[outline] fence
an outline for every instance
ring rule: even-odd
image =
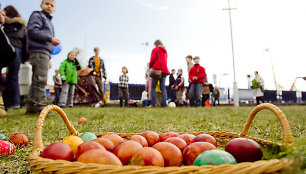
[[[306,101],[306,92],[294,91],[280,91],[272,90],[265,90],[263,99],[265,102],[269,102],[273,103],[278,102],[293,103],[302,101]],[[140,100],[142,92],[145,90],[145,85],[139,84],[129,84],[129,91],[130,99],[135,100]],[[255,99],[253,95],[253,90],[251,89],[239,89],[239,101],[242,102],[250,103],[255,102]],[[220,94],[220,103],[232,103],[233,99],[233,95],[232,97],[233,92],[232,90],[223,88],[219,88]],[[111,84],[107,84],[110,88],[110,99],[113,100],[118,100],[118,83],[109,83]],[[167,90],[168,92],[168,88],[167,86]]]

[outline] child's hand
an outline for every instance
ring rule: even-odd
[[[0,24],[4,24],[5,22],[5,14],[3,10],[1,10],[0,13]]]
[[[97,73],[95,72],[93,72],[93,75],[97,75]]]
[[[59,39],[58,41],[58,39],[53,37],[51,40],[52,45],[56,46],[60,44],[61,43]]]
[[[176,85],[175,90],[178,90],[178,86],[177,87]]]
[[[197,80],[197,77],[195,76],[194,75],[193,80]]]
[[[52,65],[49,61],[49,69],[53,68],[52,67]]]

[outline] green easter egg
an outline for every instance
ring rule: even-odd
[[[84,132],[86,133],[81,134],[80,138],[85,142],[90,141],[98,138],[97,137],[94,133],[88,132]]]
[[[206,151],[199,155],[194,162],[194,166],[213,165],[232,164],[236,164],[237,163],[234,157],[229,153],[225,151],[219,150],[208,150],[210,151]]]
[[[4,134],[0,133],[0,140],[6,140],[6,136]]]

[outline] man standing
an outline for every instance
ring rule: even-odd
[[[175,69],[173,69],[172,68],[171,73],[169,77],[169,82],[168,95],[170,100],[169,104],[170,102],[174,102],[176,99],[176,90],[171,87],[175,84],[175,79],[174,77],[175,73]]]
[[[102,105],[100,106],[104,106],[106,104],[105,101],[103,90],[103,86],[102,79],[103,77],[106,81],[107,78],[105,66],[103,59],[99,57],[99,52],[100,50],[97,46],[94,50],[95,56],[94,56],[89,59],[89,63],[88,67],[94,69],[95,81],[98,86],[99,92],[102,98]]]

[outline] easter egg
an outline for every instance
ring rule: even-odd
[[[74,154],[71,148],[66,144],[61,142],[57,142],[49,145],[45,148],[41,154],[41,157],[46,158],[52,159],[55,160],[63,160],[72,161],[74,157]]]
[[[230,154],[234,156],[238,163],[239,162],[253,162],[262,159],[263,154],[260,148],[260,145],[255,141],[250,139],[244,138],[235,138],[228,142],[228,143],[225,147],[225,151],[229,152]]]
[[[10,156],[8,155],[10,155],[14,152],[15,148],[15,146],[11,143],[7,141],[1,140],[0,141],[0,157],[6,155]]]
[[[231,164],[235,164],[237,163],[234,157],[229,153],[225,151],[219,150],[208,150],[210,151],[206,151],[199,155],[194,162],[195,167],[196,166],[209,165],[214,165]]]
[[[86,132],[82,134],[81,135],[80,137],[84,142],[91,141],[97,138],[97,137],[94,133],[88,132]]]
[[[86,123],[87,121],[85,117],[82,117],[78,119],[78,124]]]
[[[28,144],[28,139],[26,135],[22,133],[16,133],[12,135],[9,139],[15,146],[24,147],[22,146],[27,146]]]
[[[62,142],[70,146],[74,154],[76,154],[78,149],[78,146],[83,143],[83,141],[80,137],[76,136],[69,136],[65,138]]]
[[[6,136],[4,134],[0,133],[0,140],[6,140]]]

